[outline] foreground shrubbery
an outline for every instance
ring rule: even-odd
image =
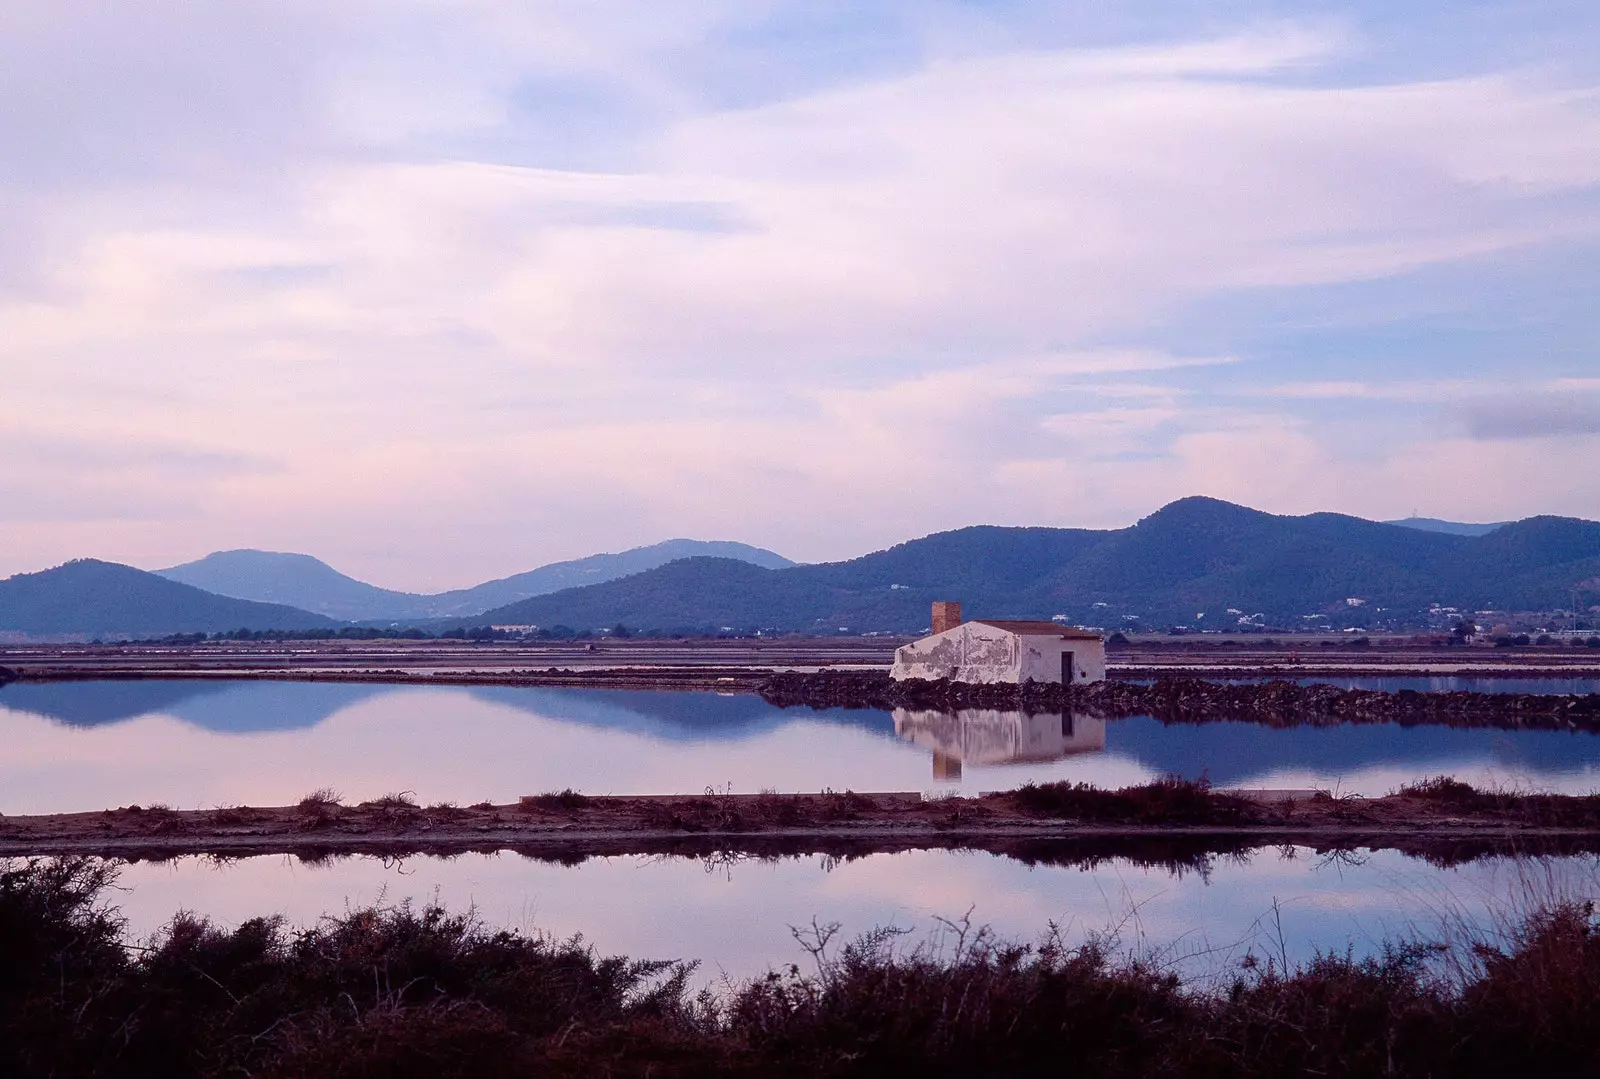
[[[826,927],[810,938],[815,972],[791,968],[713,998],[689,991],[690,967],[597,957],[584,947],[495,931],[437,909],[363,910],[299,931],[267,918],[226,931],[183,916],[146,949],[124,947],[119,923],[99,904],[110,873],[98,862],[49,860],[0,866],[0,1075],[164,1075],[391,1076],[817,1074],[1176,1076],[1593,1074],[1600,1065],[1600,939],[1591,909],[1566,906],[1530,918],[1509,950],[1479,950],[1465,982],[1430,975],[1429,947],[1396,947],[1369,961],[1329,955],[1293,973],[1256,966],[1223,990],[1187,990],[1172,974],[1113,957],[1098,946],[1016,946],[965,933],[944,949],[897,949],[891,932],[833,949]]]

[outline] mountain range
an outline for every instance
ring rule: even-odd
[[[1512,522],[1476,523],[1455,522],[1433,518],[1413,516],[1407,518],[1391,520],[1384,523],[1421,530],[1468,536],[1480,536],[1485,535]]]
[[[338,619],[361,622],[410,621],[473,615],[535,596],[646,571],[686,557],[708,556],[732,559],[771,569],[789,567],[796,563],[771,551],[737,542],[672,539],[657,544],[545,565],[530,571],[467,588],[430,595],[387,590],[358,580],[309,555],[248,550],[218,551],[198,560],[154,572],[163,577],[232,598],[285,604]]]
[[[722,559],[692,558],[614,581],[542,596],[484,612],[479,622],[591,628],[621,624],[644,630],[714,627],[910,632],[926,628],[931,600],[960,599],[969,615],[997,617],[1061,617],[1075,624],[1237,628],[1241,624],[1296,626],[1418,625],[1432,603],[1465,609],[1536,610],[1568,607],[1576,590],[1583,605],[1600,603],[1600,522],[1545,516],[1507,524],[1475,537],[1326,513],[1283,517],[1204,497],[1178,500],[1127,529],[1101,530],[977,526],[929,536],[848,561],[767,570]]]
[[[148,637],[180,632],[226,632],[239,628],[299,630],[337,627],[337,620],[280,604],[261,603],[221,596],[125,565],[83,558],[38,573],[20,574],[0,581],[0,630],[39,636],[72,635],[91,637]]]
[[[222,552],[156,573],[88,559],[0,581],[0,630],[30,635],[157,636],[178,632],[325,628],[352,621],[415,623],[434,630],[489,624],[594,629],[622,624],[636,630],[768,629],[819,632],[917,632],[926,627],[931,600],[960,599],[972,617],[1058,617],[1080,625],[1231,628],[1247,625],[1346,627],[1427,624],[1430,604],[1477,610],[1544,610],[1600,604],[1600,522],[1546,516],[1455,531],[1406,522],[1384,523],[1338,514],[1274,515],[1206,497],[1177,500],[1128,528],[1107,530],[979,526],[938,533],[846,561],[803,565],[743,544],[680,540],[545,567],[467,589],[427,596],[385,590],[351,578],[308,556],[252,551]]]

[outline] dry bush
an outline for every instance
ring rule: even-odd
[[[408,791],[388,792],[377,798],[359,803],[359,808],[369,809],[396,810],[410,810],[419,808],[414,792]]]
[[[1148,784],[1108,792],[1084,783],[1027,784],[1012,793],[1018,807],[1035,815],[1090,821],[1186,824],[1243,824],[1260,818],[1260,808],[1243,798],[1213,791],[1207,783],[1167,777]]]
[[[329,787],[319,787],[301,798],[298,803],[300,809],[332,809],[340,806],[343,798],[341,793]]]
[[[79,858],[0,864],[0,1075],[327,1076],[695,1075],[956,1076],[1071,1074],[1092,1077],[1436,1076],[1589,1075],[1600,1069],[1600,938],[1592,906],[1566,903],[1528,915],[1501,947],[1479,946],[1477,974],[1459,985],[1434,974],[1437,946],[1418,941],[1391,945],[1370,959],[1325,954],[1298,968],[1248,959],[1231,983],[1200,989],[1097,938],[1069,947],[1053,929],[1036,945],[1009,943],[964,920],[945,922],[944,934],[907,947],[903,931],[879,930],[841,944],[837,925],[813,925],[795,935],[812,960],[727,989],[721,998],[690,993],[691,964],[598,956],[587,946],[495,930],[432,905],[364,908],[294,931],[276,918],[252,919],[231,930],[182,914],[141,949],[124,946],[121,925],[100,899],[114,876],[107,863]]]
[[[535,795],[520,796],[516,807],[523,811],[573,811],[587,807],[592,803],[592,799],[570,788],[566,788],[558,792],[548,792]]]
[[[1600,825],[1600,795],[1561,795],[1510,790],[1481,790],[1452,777],[1437,776],[1400,787],[1395,795],[1419,799],[1465,814],[1489,815],[1533,826],[1564,827],[1592,827]]]
[[[258,815],[255,810],[248,806],[224,804],[217,806],[211,811],[210,819],[213,824],[226,826],[243,824],[256,819]]]

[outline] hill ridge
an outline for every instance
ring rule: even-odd
[[[465,588],[430,594],[386,590],[342,573],[310,554],[242,548],[213,552],[198,560],[154,571],[161,576],[236,599],[284,603],[343,620],[363,622],[412,621],[445,617],[466,617],[525,598],[647,570],[689,554],[715,551],[767,566],[791,566],[795,563],[774,552],[735,541],[676,538],[615,552],[607,552],[556,562]]]
[[[236,629],[311,629],[337,626],[335,619],[287,606],[222,597],[133,567],[91,558],[78,558],[36,573],[17,574],[0,581],[0,629],[34,636],[149,637],[184,632],[225,632]]]
[[[1276,515],[1205,496],[1191,496],[1163,507],[1126,528],[1106,530],[981,525],[939,532],[848,560],[772,570],[759,577],[704,559],[690,559],[600,584],[557,592],[486,611],[483,622],[596,629],[621,624],[644,630],[733,628],[745,629],[916,632],[925,627],[930,601],[963,599],[972,618],[1000,610],[1103,626],[1230,628],[1265,625],[1375,628],[1386,622],[1425,625],[1431,604],[1520,610],[1560,608],[1575,588],[1600,605],[1600,523],[1546,515],[1515,522],[1476,537],[1409,528],[1338,513]]]

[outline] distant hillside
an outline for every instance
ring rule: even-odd
[[[766,570],[721,559],[692,558],[607,583],[540,596],[486,612],[480,621],[593,629],[616,625],[657,630],[715,627],[916,632],[927,626],[929,602],[938,598],[964,601],[968,615],[1050,617],[1060,614],[1076,624],[1235,628],[1244,620],[1282,626],[1321,625],[1340,627],[1419,618],[1431,602],[1481,608],[1532,609],[1567,605],[1574,585],[1600,603],[1600,523],[1563,518],[1529,518],[1478,537],[1453,535],[1326,513],[1297,517],[1271,515],[1207,497],[1174,502],[1129,528],[1105,531],[982,526],[941,533],[849,561]]]
[[[1403,519],[1391,520],[1384,523],[1420,530],[1467,536],[1483,536],[1511,522],[1480,523],[1464,523],[1424,517],[1409,517]]]
[[[180,632],[223,632],[235,629],[305,629],[337,626],[335,619],[278,604],[259,603],[220,596],[128,566],[85,558],[37,573],[16,575],[0,582],[0,631],[17,631],[33,636],[148,637]]]
[[[383,589],[349,577],[310,555],[247,550],[216,552],[194,562],[156,571],[162,577],[234,598],[284,604],[350,621],[402,621],[473,615],[526,598],[650,570],[684,557],[707,556],[727,558],[772,569],[795,565],[789,559],[770,551],[737,542],[672,539],[654,545],[547,565],[517,575],[431,596]]]
[[[428,616],[459,616],[476,614],[526,598],[607,581],[653,569],[683,558],[712,557],[772,569],[794,566],[794,562],[772,551],[737,542],[671,539],[656,544],[547,565],[506,578],[490,581],[470,588],[428,596]]]
[[[219,551],[193,562],[155,571],[159,576],[227,597],[288,605],[347,621],[370,619],[419,617],[428,610],[425,596],[383,589],[344,575],[311,555],[248,550]]]

